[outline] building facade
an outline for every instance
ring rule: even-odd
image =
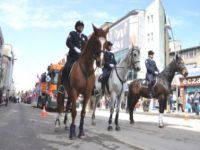
[[[189,73],[187,78],[183,78],[181,77],[177,78],[178,82],[175,83],[178,88],[180,92],[179,93],[182,98],[182,99],[185,105],[187,99],[189,95],[193,94],[197,91],[200,92],[200,55],[200,46],[194,46],[196,47],[192,47],[184,49],[178,51],[174,51],[170,52],[170,60],[172,60],[177,52],[182,58],[183,58],[184,62],[187,67]]]
[[[2,51],[4,42],[3,34],[0,26],[0,99],[2,97],[3,91],[2,93],[3,89],[1,85],[2,85],[3,69],[2,66],[2,62],[3,54],[2,56],[3,49]]]
[[[141,67],[141,71],[136,73],[136,72],[129,76],[134,77],[131,79],[138,78],[145,78],[146,70],[145,64],[145,60],[148,56],[148,51],[152,49],[155,53],[155,60],[157,63],[159,70],[163,70],[166,65],[169,61],[169,37],[167,28],[165,28],[166,22],[166,18],[164,9],[162,4],[160,0],[155,0],[144,10],[134,10],[130,12],[126,15],[112,24],[105,24],[109,28],[108,39],[113,43],[113,47],[112,51],[113,51],[118,62],[125,56],[128,51],[132,46],[132,45],[136,46],[140,48],[140,52],[141,58],[140,57]]]
[[[14,56],[12,48],[12,45],[8,44],[4,44],[2,47],[2,76],[0,80],[0,85],[1,93],[5,93],[8,90],[13,92],[14,87],[13,82],[13,77],[12,79],[13,72],[14,60]]]

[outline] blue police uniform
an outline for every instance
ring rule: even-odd
[[[109,51],[106,51],[104,54],[104,58],[105,62],[102,72],[103,70],[103,77],[104,79],[108,79],[111,72],[112,68],[110,65],[110,64],[115,65],[118,63],[116,61],[113,53]]]
[[[112,65],[116,65],[117,63],[116,61],[113,53],[109,51],[106,51],[104,54],[104,58],[105,62],[104,66],[102,70],[103,72],[102,76],[100,80],[102,83],[102,87],[103,93],[104,95],[105,86],[106,86],[108,91],[109,91],[109,87],[108,83],[107,83],[111,72],[113,67],[112,68],[111,63]]]
[[[85,44],[87,40],[87,36],[83,34],[76,31],[71,31],[73,32],[70,32],[66,42],[67,47],[69,48],[69,52],[67,58],[67,62],[74,63],[74,61],[76,61],[79,57],[80,54],[75,50],[75,47],[81,50],[82,50],[82,49]]]
[[[149,58],[147,59],[146,59],[145,63],[147,70],[146,76],[146,80],[149,82],[149,86],[152,86],[154,84],[155,78],[158,73],[155,72],[159,72],[158,67],[157,69],[156,63],[153,59]]]
[[[71,31],[68,36],[67,40],[66,41],[66,45],[69,49],[69,52],[67,57],[67,61],[64,67],[62,74],[61,83],[67,78],[68,78],[68,76],[70,72],[72,66],[75,61],[79,58],[80,54],[80,52],[77,52],[76,49],[79,49],[81,51],[87,40],[87,36],[83,34],[76,31]]]

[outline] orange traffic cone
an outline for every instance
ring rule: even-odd
[[[42,109],[41,115],[42,119],[45,119],[47,114],[46,109],[45,111],[45,106],[43,106],[43,111]]]
[[[188,120],[189,119],[188,114],[189,113],[185,112],[184,117],[185,120]]]

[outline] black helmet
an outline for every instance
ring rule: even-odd
[[[153,50],[149,50],[148,53],[148,55],[154,55],[154,54]]]
[[[80,21],[77,21],[75,25],[75,29],[79,26],[83,26],[84,28],[84,23],[83,22],[79,20]]]
[[[114,44],[112,42],[108,41],[107,44],[108,46],[112,46]]]

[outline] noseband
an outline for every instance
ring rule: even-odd
[[[139,54],[139,50],[134,48],[131,50],[131,57],[130,68],[133,69],[134,69],[135,64],[139,63],[140,62],[139,58],[136,62],[134,59],[133,54],[134,51],[138,51]]]

